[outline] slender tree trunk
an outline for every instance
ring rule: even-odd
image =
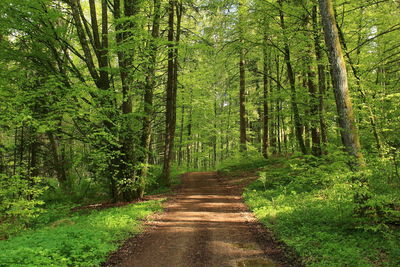
[[[190,105],[188,117],[187,134],[187,168],[189,168],[191,167],[192,145],[192,116],[193,110],[192,106],[193,94],[192,88],[190,88],[190,94],[189,101]]]
[[[342,49],[340,43],[339,36],[333,9],[332,0],[319,0],[321,14],[324,28],[325,40],[329,53],[332,72],[332,77],[337,108],[339,119],[340,130],[343,144],[347,152],[355,158],[355,163],[359,166],[365,165],[361,149],[358,132],[355,123],[351,99],[349,94],[346,65],[344,59]]]
[[[50,143],[51,151],[53,158],[53,162],[57,176],[57,179],[59,183],[61,188],[64,190],[70,190],[69,186],[66,172],[64,164],[62,157],[58,151],[59,151],[58,146],[59,146],[57,141],[56,138],[53,133],[49,132],[47,133]]]
[[[245,105],[246,99],[246,89],[245,56],[243,32],[243,25],[244,21],[243,14],[243,7],[242,3],[239,3],[239,26],[238,24],[239,29],[240,41],[239,46],[240,44],[239,51],[239,102],[240,132],[240,151],[243,152],[247,150],[247,146],[246,123],[246,109]]]
[[[178,166],[180,166],[182,165],[183,157],[183,149],[182,151],[183,143],[183,135],[184,129],[185,107],[184,103],[182,103],[181,110],[181,116],[180,127],[179,140],[178,157]]]
[[[0,174],[4,174],[6,171],[6,162],[4,154],[5,148],[2,141],[2,135],[0,131]],[[1,42],[1,38],[0,40]]]
[[[310,97],[309,102],[309,111],[310,115],[309,117],[312,146],[311,151],[314,156],[321,156],[322,153],[321,148],[321,140],[319,128],[320,117],[319,114],[319,101],[316,83],[316,73],[314,69],[314,65],[315,61],[313,52],[312,43],[310,42],[308,47],[306,60],[307,68],[307,85]],[[309,15],[305,14],[304,22],[304,26],[305,30],[311,32],[309,20]],[[311,41],[313,36],[310,34],[309,36]]]
[[[266,44],[266,42],[264,42],[263,53],[263,123],[263,129],[262,150],[262,155],[263,153],[264,158],[268,158],[269,136],[269,108],[268,104],[269,100],[268,92],[269,88],[269,76],[268,78],[269,70],[269,65],[268,50]],[[264,40],[268,39],[267,38],[267,34],[265,31],[264,36]]]
[[[38,159],[39,145],[38,136],[36,132],[36,130],[32,130],[33,127],[31,127],[30,135],[30,159],[29,168],[28,172],[31,177],[37,177],[39,174],[39,169],[38,165],[39,157]],[[0,174],[1,172],[2,159],[1,154],[1,144],[0,146]]]
[[[285,38],[284,49],[284,55],[287,68],[288,79],[290,83],[291,95],[291,102],[294,119],[296,137],[301,151],[303,154],[307,154],[307,150],[304,142],[303,135],[303,127],[300,116],[297,104],[296,93],[295,77],[291,62],[290,50],[289,45]],[[280,8],[280,20],[282,31],[286,31],[283,9],[282,0],[279,0]]]
[[[276,94],[274,91],[273,86],[270,86],[270,94],[269,92],[270,98],[270,113],[269,111],[270,117],[270,131],[269,135],[270,141],[270,146],[272,149],[272,153],[274,156],[277,152],[276,143],[277,145],[277,134],[276,127],[277,109],[275,108],[275,104],[276,100],[274,99]],[[276,55],[275,57],[276,77],[279,84],[280,75],[279,74],[279,55]],[[277,87],[280,88],[278,83]]]
[[[214,132],[212,138],[213,153],[212,154],[212,166],[215,167],[217,160],[217,129],[218,131],[217,124],[218,115],[217,104],[217,100],[215,96],[214,101]],[[215,95],[216,97],[216,94]]]
[[[239,68],[240,82],[239,102],[240,108],[240,151],[243,151],[242,152],[247,150],[247,146],[246,144],[247,140],[246,133],[246,115],[245,98],[246,91],[245,93],[246,88],[245,75],[245,68],[244,49],[242,48],[241,47],[240,52]]]
[[[326,88],[325,83],[326,83],[325,72],[325,68],[323,62],[323,55],[321,46],[320,41],[320,32],[319,34],[320,29],[318,24],[317,15],[317,6],[314,4],[312,12],[312,20],[314,36],[314,46],[316,58],[318,66],[318,93],[319,107],[318,105],[319,113],[319,120],[321,137],[321,141],[322,145],[321,152],[325,154],[326,153],[327,139],[327,128],[325,120],[325,115],[324,100]]]

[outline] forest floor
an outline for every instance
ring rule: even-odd
[[[181,186],[164,205],[165,211],[154,216],[147,222],[147,230],[137,236],[127,240],[120,249],[110,255],[108,261],[102,266],[243,266],[298,266],[297,262],[286,256],[287,252],[284,246],[273,238],[270,232],[258,222],[243,202],[242,197],[243,188],[256,178],[255,175],[242,175],[238,177],[225,177],[215,172],[200,172],[183,174]]]

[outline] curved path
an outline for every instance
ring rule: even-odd
[[[282,251],[265,233],[260,232],[261,227],[255,222],[253,217],[241,200],[241,187],[238,182],[224,183],[219,180],[217,174],[213,172],[202,172],[184,174],[181,190],[174,199],[165,203],[165,212],[157,216],[151,221],[147,223],[148,228],[144,233],[130,240],[118,251],[112,255],[105,266],[132,266],[149,267],[209,266],[291,266],[286,263]]]

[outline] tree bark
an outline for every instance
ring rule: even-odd
[[[134,20],[140,9],[139,4],[140,0],[124,0],[124,8],[122,13],[120,0],[114,0],[114,18],[117,20],[116,26],[116,40],[117,46],[124,47],[123,51],[120,47],[117,53],[122,89],[122,100],[121,111],[122,115],[121,126],[119,137],[120,151],[117,165],[120,170],[116,170],[116,178],[120,181],[124,181],[123,184],[124,189],[120,192],[121,196],[116,197],[121,198],[126,201],[130,201],[136,198],[140,197],[139,182],[134,170],[135,160],[133,149],[133,135],[131,115],[133,109],[131,92],[132,80],[130,73],[132,67],[135,50],[134,44],[126,45],[130,40],[137,26]]]
[[[351,100],[349,93],[346,64],[344,59],[333,9],[332,0],[319,0],[319,4],[321,13],[324,30],[325,40],[328,49],[330,62],[332,71],[332,77],[336,103],[339,120],[340,131],[344,147],[349,154],[355,158],[354,163],[359,166],[365,165],[361,149],[358,132],[356,127]]]
[[[263,128],[262,149],[262,153],[264,157],[264,158],[268,158],[269,138],[269,106],[268,104],[269,100],[269,96],[268,92],[269,88],[269,79],[268,75],[269,71],[269,66],[268,62],[269,62],[267,45],[266,42],[264,43],[263,52]],[[267,37],[267,33],[265,31],[264,36],[264,40],[266,41]]]
[[[64,190],[69,190],[69,186],[66,172],[64,164],[64,162],[59,154],[58,150],[58,143],[53,133],[49,132],[47,134],[50,142],[51,152],[53,156],[53,162],[57,176],[57,179],[61,188]]]
[[[287,68],[288,79],[290,83],[291,95],[291,102],[294,119],[295,132],[298,143],[300,149],[303,154],[307,154],[307,150],[304,142],[303,135],[303,127],[300,116],[297,104],[296,93],[295,77],[291,62],[290,49],[289,44],[285,38],[284,47],[284,56]],[[279,0],[280,8],[279,12],[280,14],[280,21],[282,30],[285,31],[286,29],[283,10],[282,0]]]
[[[149,159],[150,148],[151,144],[152,125],[153,113],[153,105],[154,91],[156,84],[155,77],[156,73],[157,55],[158,49],[157,40],[159,37],[161,14],[161,0],[154,0],[153,3],[154,6],[153,23],[151,35],[151,38],[149,42],[149,59],[144,90],[144,113],[142,131],[141,144],[144,151],[142,160],[143,166],[140,173],[140,177],[141,181],[139,183],[140,185],[138,195],[143,198],[144,190],[144,182],[147,176]]]
[[[323,62],[323,55],[321,46],[320,41],[320,35],[319,33],[320,29],[318,24],[317,15],[317,5],[314,5],[312,12],[312,19],[314,38],[314,46],[316,58],[318,66],[318,92],[319,108],[318,106],[319,112],[319,119],[321,138],[321,145],[322,143],[321,151],[324,155],[326,152],[326,148],[328,140],[327,139],[327,128],[325,120],[325,112],[324,101],[326,88],[325,83],[326,83],[325,68]]]
[[[316,73],[314,67],[315,62],[313,50],[311,41],[308,45],[306,60],[307,68],[307,85],[310,97],[309,102],[310,128],[312,144],[311,151],[314,156],[321,156],[322,153],[321,148],[321,141],[320,132],[318,127],[320,120],[319,112],[320,112],[319,100],[317,91],[316,80]],[[304,27],[307,32],[312,32],[310,28],[309,17],[308,11],[304,18]],[[310,34],[308,39],[313,40],[312,35]]]
[[[243,31],[243,27],[242,23],[244,23],[243,12],[243,7],[242,3],[239,3],[239,34],[240,38],[239,49],[239,99],[240,133],[240,151],[243,152],[247,150],[247,146],[246,123],[246,109],[245,105],[246,99],[246,88],[245,57],[244,42]]]
[[[175,67],[175,44],[174,34],[175,8],[175,0],[169,0],[168,15],[168,67],[167,76],[166,99],[166,131],[164,153],[163,169],[161,177],[163,184],[167,186],[171,186],[171,178],[170,174],[171,164],[173,156],[173,150],[175,133],[176,119],[176,88],[175,81],[176,83],[175,74],[176,74]]]

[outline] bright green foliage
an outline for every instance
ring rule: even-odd
[[[369,185],[368,190],[360,183],[361,179],[348,169],[345,156],[338,156],[319,159],[312,157],[293,158],[288,160],[282,159],[271,159],[263,169],[259,179],[249,186],[244,194],[246,202],[258,218],[275,233],[277,237],[296,250],[308,266],[372,266],[378,263],[390,266],[398,266],[400,262],[400,236],[396,224],[400,221],[399,211],[392,207],[400,204],[399,189],[383,190],[377,181],[380,177],[379,170],[371,169],[356,175],[362,176]],[[360,202],[359,196],[369,196]],[[364,212],[361,217],[360,210]]]
[[[5,175],[0,174],[0,222],[0,239],[6,238],[8,234],[12,234],[18,232],[22,229],[34,218],[43,211],[40,206],[45,203],[39,198],[47,188],[42,186],[40,183],[42,179],[37,177],[28,180],[21,176],[17,175],[9,177]]]
[[[117,208],[112,208],[100,211],[93,211],[87,215],[77,215],[59,220],[46,227],[36,230],[29,231],[8,240],[0,242],[0,266],[96,266],[105,260],[108,254],[117,248],[121,240],[131,235],[139,232],[141,228],[142,220],[152,213],[161,210],[160,201],[148,201]]]

